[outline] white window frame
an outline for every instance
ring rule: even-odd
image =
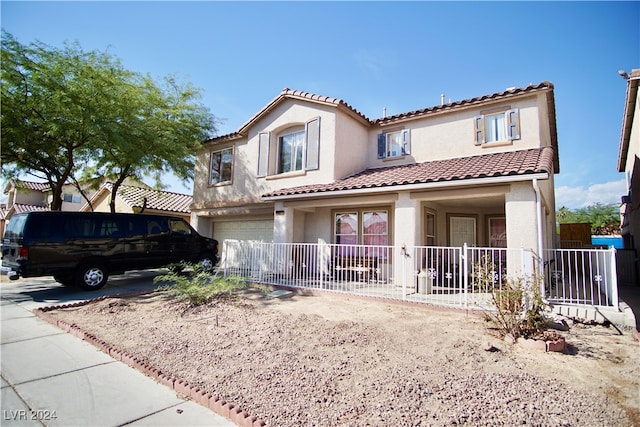
[[[428,246],[436,246],[437,228],[436,213],[430,210],[425,210],[424,219],[424,223],[425,245]],[[430,221],[432,225],[432,229],[430,229]]]
[[[219,150],[211,151],[210,155],[209,170],[209,186],[223,185],[232,183],[233,175],[234,151],[233,147],[227,147]],[[229,163],[229,175],[228,179],[224,179],[223,174],[223,166],[225,163]],[[215,171],[217,175],[217,180],[214,180],[214,159],[219,158],[220,159],[216,168]],[[228,162],[225,162],[225,155],[228,159]]]
[[[398,130],[393,130],[383,133],[378,134],[378,142],[377,147],[378,159],[401,157],[407,155],[411,154],[411,134],[410,129],[402,129]]]
[[[273,138],[270,132],[260,132],[258,135],[258,158],[256,176],[260,178],[281,174],[286,174],[294,172],[304,172],[319,169],[320,163],[320,139],[321,135],[320,116],[312,118],[305,123],[293,124],[287,128],[278,132],[274,132]],[[294,160],[292,170],[283,170],[282,153],[283,155],[282,144],[285,138],[297,134],[303,134],[302,138],[294,148],[290,160]],[[302,160],[300,164],[296,164],[295,160],[300,153]]]
[[[475,144],[478,145],[497,142],[510,142],[521,138],[520,127],[520,116],[518,108],[504,108],[506,109],[488,111],[474,117],[474,132]],[[504,123],[499,124],[500,120]]]
[[[277,173],[281,174],[286,173],[300,171],[304,170],[304,163],[305,159],[304,157],[305,135],[306,134],[305,130],[293,130],[278,136],[278,156]],[[284,157],[284,151],[283,147],[287,139],[291,139],[291,149],[288,155]],[[285,162],[285,157],[289,157],[289,170],[284,170]]]

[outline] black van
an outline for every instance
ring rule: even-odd
[[[5,231],[2,246],[2,266],[10,268],[8,275],[10,279],[53,275],[56,281],[68,286],[77,285],[88,290],[95,290],[104,286],[110,274],[121,274],[127,271],[162,267],[183,261],[190,262],[201,262],[205,269],[213,268],[218,260],[218,241],[200,235],[182,218],[160,215],[81,212],[39,211],[16,214],[12,216]]]

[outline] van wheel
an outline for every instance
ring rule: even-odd
[[[108,277],[108,271],[100,264],[88,264],[78,270],[77,282],[80,287],[86,290],[96,290],[102,288],[106,284]]]
[[[207,255],[202,255],[200,258],[199,263],[203,270],[208,272],[212,270],[214,270],[213,269],[215,265],[215,260],[213,256]]]

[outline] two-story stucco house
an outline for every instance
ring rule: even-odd
[[[555,247],[554,175],[559,169],[553,84],[547,82],[375,119],[368,118],[341,99],[286,89],[252,117],[237,132],[208,140],[197,158],[191,220],[199,231],[221,240],[228,239],[344,244],[411,246],[470,246],[528,248],[539,254],[543,248]]]

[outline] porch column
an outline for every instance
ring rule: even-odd
[[[211,218],[198,215],[194,212],[191,212],[190,217],[190,225],[200,234],[208,237],[212,237],[211,228]]]
[[[508,276],[520,276],[523,274],[522,269],[522,260],[519,249],[527,249],[537,253],[538,243],[538,228],[537,224],[538,218],[536,199],[536,195],[532,185],[530,182],[511,184],[511,191],[505,194],[505,211],[507,234],[507,247],[509,250],[507,254]],[[525,262],[530,266],[531,260],[526,259]],[[531,274],[533,271],[525,271],[524,274]]]
[[[398,199],[395,204],[394,217],[394,226],[393,241],[389,244],[394,246],[394,280],[396,285],[404,285],[411,289],[415,281],[413,251],[410,249],[420,244],[420,201],[411,198],[409,193],[400,193]],[[404,245],[407,247],[407,253],[410,257],[404,257],[398,249]]]
[[[289,207],[285,207],[282,202],[276,202],[274,210],[274,219],[273,242],[276,243],[288,243],[293,242],[294,222],[294,209]]]

